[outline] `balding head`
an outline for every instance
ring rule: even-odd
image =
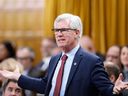
[[[95,49],[94,44],[91,38],[90,37],[85,35],[86,36],[82,36],[79,42],[79,43],[83,49],[89,52],[94,54],[95,53]]]

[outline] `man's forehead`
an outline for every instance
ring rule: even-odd
[[[68,19],[64,19],[62,20],[61,20],[57,22],[55,27],[61,26],[62,28],[62,25],[64,29],[65,27],[69,26],[70,20]]]
[[[17,83],[13,82],[9,82],[7,86],[9,88],[13,88],[17,89],[17,88],[21,89],[18,85]]]

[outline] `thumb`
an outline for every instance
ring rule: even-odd
[[[14,71],[14,72],[18,72],[19,74],[19,68],[17,64],[16,67]]]
[[[123,75],[124,74],[120,73],[118,79],[118,80],[122,80]]]

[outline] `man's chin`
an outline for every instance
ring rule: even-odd
[[[58,45],[59,48],[63,48],[65,46],[63,45]]]

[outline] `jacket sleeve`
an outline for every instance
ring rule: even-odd
[[[98,60],[95,60],[92,66],[92,75],[91,73],[93,83],[95,86],[100,92],[101,96],[113,96],[113,93],[112,95],[114,85],[109,79],[106,71],[105,70],[104,66],[101,59],[96,59]]]
[[[38,79],[26,76],[22,75],[21,75],[18,81],[18,85],[22,88],[30,90],[35,92],[44,94],[46,85],[47,83],[47,76],[46,78],[47,74],[43,79]]]

